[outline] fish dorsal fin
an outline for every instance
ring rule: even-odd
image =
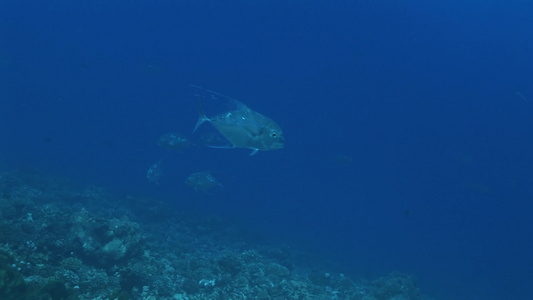
[[[243,103],[235,99],[231,99],[233,98],[229,99],[234,106],[235,104],[236,110],[250,110],[250,108],[249,108]]]
[[[231,110],[234,110],[249,109],[246,105],[238,100],[220,93],[204,88],[200,86],[189,84],[189,86],[197,90],[197,91],[194,96],[201,97],[205,97],[207,93],[213,99],[224,99],[228,101],[236,107],[233,108],[232,106]]]

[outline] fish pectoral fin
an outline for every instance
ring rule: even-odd
[[[236,147],[228,145],[218,146],[211,145],[207,147],[210,147],[208,148],[223,149],[232,149]]]
[[[255,155],[258,151],[259,149],[258,148],[254,148],[253,150],[252,148],[252,152],[248,155],[250,156]]]

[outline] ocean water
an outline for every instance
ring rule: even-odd
[[[343,272],[355,277],[376,276],[396,270],[417,276],[421,290],[437,299],[532,299],[533,261],[533,118],[533,4],[529,1],[367,1],[291,1],[85,0],[0,1],[0,169],[35,169],[53,176],[68,176],[83,184],[103,186],[126,193],[152,197],[196,211],[215,214],[237,221],[275,243],[285,243],[342,266]],[[189,84],[199,85],[239,100],[279,123],[285,133],[285,149],[249,154],[248,149],[211,149],[198,144],[180,152],[169,152],[155,145],[161,134],[176,131],[198,140],[192,132],[198,116],[198,107]],[[211,194],[196,192],[183,183],[190,173],[209,170],[224,186]],[[146,181],[147,168],[163,157],[165,171],[158,185]]]

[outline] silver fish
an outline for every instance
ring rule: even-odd
[[[212,91],[193,86],[194,87],[208,93],[212,98],[221,97],[227,99],[233,103],[236,109],[216,115],[212,117],[207,117],[200,107],[200,116],[193,132],[201,125],[205,122],[209,122],[228,140],[231,145],[225,148],[245,148],[252,149],[250,155],[254,155],[259,150],[263,151],[281,149],[284,147],[284,135],[279,125],[271,119],[251,109],[239,101]]]
[[[157,142],[157,145],[163,148],[170,150],[181,150],[188,147],[192,145],[192,143],[184,136],[178,133],[174,132],[172,132],[161,135]]]
[[[204,145],[210,147],[223,147],[223,145],[227,145],[227,142],[224,137],[219,134],[221,133],[215,132],[209,132],[205,133],[199,137],[199,141]]]
[[[202,172],[197,172],[192,174],[188,176],[185,182],[188,186],[192,187],[196,191],[200,190],[206,192],[216,187],[223,187],[221,183],[219,183],[211,173],[207,171]]]
[[[146,177],[148,181],[159,185],[159,181],[163,173],[163,162],[164,158],[155,163],[149,168],[147,172]]]

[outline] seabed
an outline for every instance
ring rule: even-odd
[[[256,244],[248,233],[229,222],[216,217],[195,215],[180,211],[178,206],[147,198],[115,195],[103,188],[77,185],[62,179],[48,177],[34,172],[2,172],[0,176],[0,299],[254,299],[321,299],[400,300],[431,299],[422,295],[413,276],[399,273],[392,273],[377,279],[354,279],[330,269],[307,264],[301,257],[307,255],[286,247]]]

